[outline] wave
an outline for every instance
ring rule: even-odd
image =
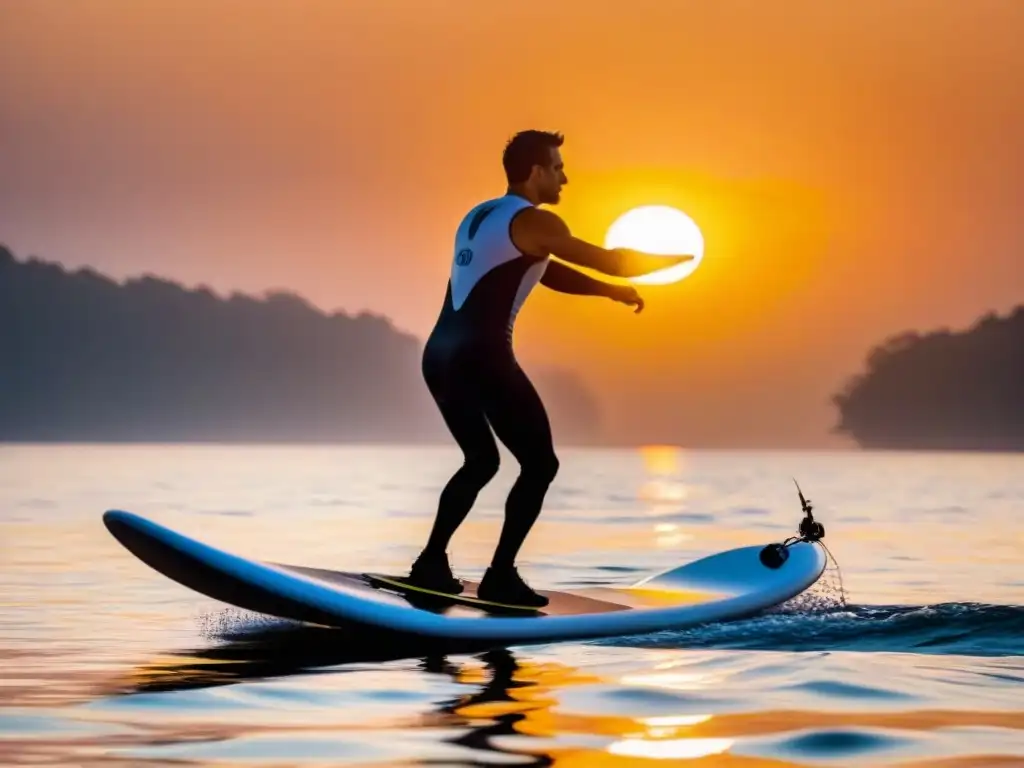
[[[683,630],[669,630],[637,638],[616,638],[592,641],[596,644],[654,648],[701,648],[813,652],[828,651],[901,652],[982,656],[1024,655],[1024,606],[977,603],[944,603],[914,606],[876,605],[809,607],[798,599],[746,620],[704,625]]]

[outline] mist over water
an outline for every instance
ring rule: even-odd
[[[1024,764],[1024,580],[1019,563],[1024,546],[1024,456],[1007,454],[687,452],[670,449],[566,450],[544,514],[525,548],[520,568],[531,583],[551,588],[626,582],[719,549],[778,540],[793,533],[800,515],[792,477],[812,500],[836,562],[809,593],[752,619],[634,637],[513,648],[470,654],[427,648],[366,647],[345,634],[248,614],[194,594],[142,565],[107,534],[99,518],[107,508],[129,509],[220,547],[255,557],[322,567],[404,570],[426,537],[438,491],[459,460],[449,448],[294,446],[56,446],[0,446],[0,643],[5,693],[0,708],[0,760],[3,764],[252,765],[577,765],[688,764],[713,766],[942,765]],[[453,565],[464,577],[480,576],[490,556],[516,466],[504,453],[502,470],[452,544]]]

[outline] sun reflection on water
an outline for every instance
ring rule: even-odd
[[[685,501],[688,496],[688,487],[677,479],[682,467],[684,454],[681,448],[669,445],[648,445],[637,448],[648,477],[641,486],[638,494],[640,498],[656,506],[675,505]]]
[[[723,753],[733,745],[734,741],[730,739],[714,738],[693,738],[691,739],[676,739],[656,740],[630,739],[614,742],[607,747],[608,752],[615,755],[661,759],[695,759]]]

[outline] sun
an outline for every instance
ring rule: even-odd
[[[613,222],[606,235],[605,248],[623,247],[660,255],[672,255],[693,254],[693,260],[656,272],[629,279],[635,284],[667,284],[679,281],[690,275],[700,264],[704,251],[704,240],[700,229],[690,217],[678,209],[663,205],[649,205],[631,209]]]

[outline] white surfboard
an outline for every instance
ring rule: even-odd
[[[502,643],[531,643],[640,634],[744,617],[787,601],[814,585],[826,567],[825,551],[818,541],[800,541],[789,544],[785,560],[771,568],[761,561],[762,546],[741,547],[717,553],[645,578],[633,584],[564,591],[537,590],[549,597],[551,603],[538,611],[480,601],[475,596],[476,582],[466,581],[463,594],[454,596],[409,588],[399,575],[322,569],[260,561],[224,551],[128,511],[110,510],[102,516],[109,531],[134,555],[160,573],[204,595],[250,611],[318,625],[423,637]]]

